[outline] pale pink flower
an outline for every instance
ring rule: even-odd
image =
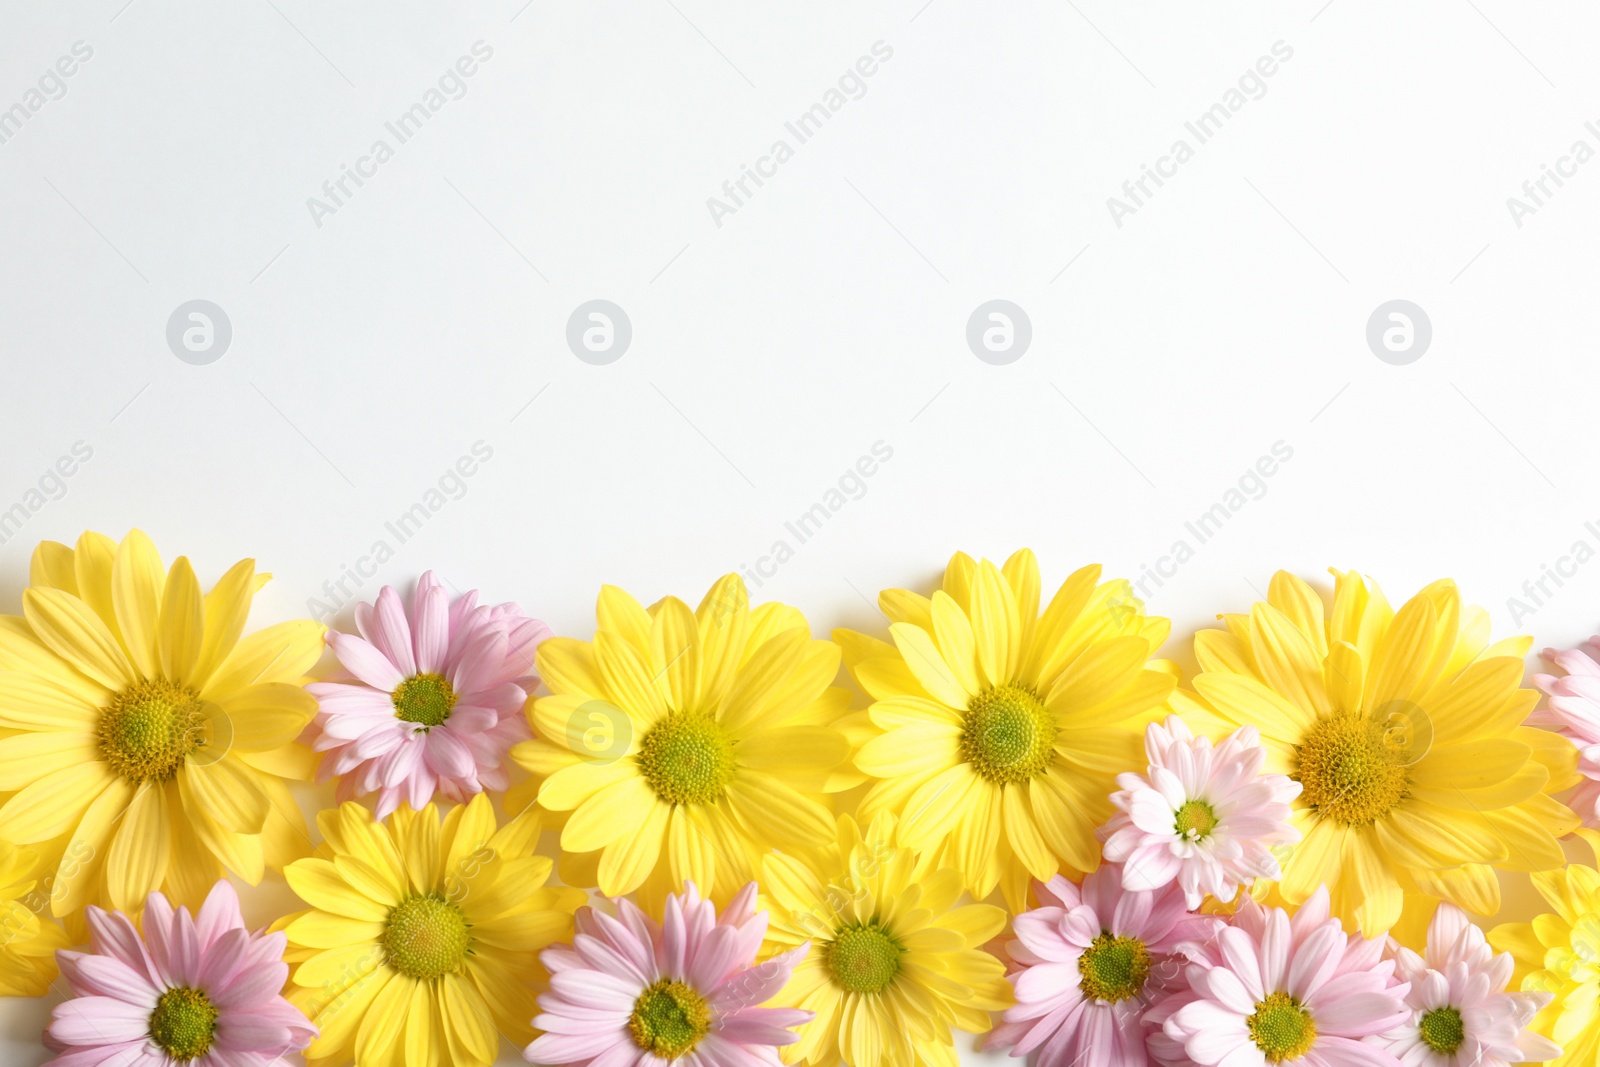
[[[441,582],[429,570],[419,579],[409,612],[392,586],[382,588],[375,605],[360,603],[354,613],[359,636],[329,630],[327,641],[350,678],[307,685],[320,704],[311,729],[314,748],[326,754],[318,770],[319,781],[338,776],[339,801],[377,792],[376,815],[383,819],[404,800],[418,811],[438,792],[459,803],[484,790],[504,790],[508,780],[502,764],[511,746],[532,736],[521,709],[538,682],[534,667],[536,648],[551,632],[543,622],[526,617],[515,604],[479,606],[475,589],[451,603]]]
[[[799,1040],[791,1029],[813,1019],[811,1011],[759,1007],[784,988],[810,943],[757,964],[755,958],[767,930],[768,913],[755,911],[756,883],[748,883],[720,915],[689,881],[684,893],[669,895],[659,924],[626,899],[617,899],[615,917],[589,906],[578,911],[573,945],[548,948],[539,957],[551,974],[549,991],[540,995],[533,1025],[544,1032],[525,1049],[526,1058],[539,1064],[599,1067],[661,1067],[664,1060],[690,1067],[778,1067],[776,1048]]]
[[[1297,843],[1302,835],[1289,824],[1290,804],[1302,788],[1283,774],[1261,774],[1265,754],[1255,727],[1240,727],[1214,746],[1208,738],[1196,738],[1178,716],[1169,716],[1165,725],[1150,723],[1146,732],[1147,774],[1123,773],[1116,778],[1121,789],[1110,797],[1119,810],[1102,830],[1104,858],[1124,865],[1123,885],[1130,890],[1150,890],[1174,882],[1182,888],[1189,908],[1197,908],[1208,893],[1226,904],[1255,878],[1279,879],[1281,874],[1274,847]]]
[[[1430,924],[1423,956],[1395,944],[1398,977],[1411,985],[1405,1000],[1411,1011],[1406,1021],[1383,1037],[1389,1049],[1407,1067],[1504,1067],[1508,1064],[1551,1060],[1561,1055],[1561,1047],[1526,1028],[1536,1014],[1552,1000],[1552,994],[1543,992],[1506,992],[1515,966],[1509,953],[1494,954],[1483,933],[1462,910],[1446,902],[1439,905]]]
[[[1163,1028],[1148,1043],[1151,1056],[1164,1064],[1197,1064],[1203,1067],[1263,1067],[1268,1063],[1302,1067],[1398,1067],[1400,1061],[1376,1038],[1411,1017],[1404,999],[1410,988],[1394,976],[1395,961],[1383,958],[1385,941],[1347,937],[1338,920],[1329,917],[1328,891],[1321,887],[1291,917],[1283,909],[1262,907],[1247,895],[1228,924],[1218,928],[1210,941],[1183,946],[1190,961],[1184,972],[1185,985],[1154,1006],[1146,1020]]]
[[[1183,960],[1175,955],[1178,944],[1204,937],[1220,920],[1191,914],[1178,887],[1170,883],[1154,891],[1128,891],[1119,867],[1107,864],[1084,879],[1081,888],[1059,875],[1037,888],[1043,906],[1017,915],[1012,926],[1017,939],[1006,944],[1007,954],[1019,966],[1008,976],[1015,988],[1017,1004],[1006,1010],[984,1047],[1009,1049],[1014,1058],[1038,1050],[1037,1067],[1142,1067],[1147,1063],[1142,1017],[1151,1000],[1179,978]]]
[[[1567,650],[1545,649],[1543,657],[1565,674],[1534,674],[1531,678],[1533,685],[1547,696],[1546,706],[1529,717],[1528,724],[1551,728],[1573,742],[1579,751],[1578,770],[1586,779],[1574,789],[1568,802],[1589,827],[1600,827],[1600,636],[1595,636],[1577,648]]]
[[[75,997],[55,1007],[43,1043],[58,1054],[50,1063],[58,1067],[262,1067],[307,1047],[318,1030],[280,994],[289,971],[282,959],[286,941],[284,933],[252,935],[244,926],[235,892],[228,882],[219,880],[193,918],[185,907],[175,911],[160,891],[148,894],[143,917],[143,939],[127,916],[90,906],[86,913],[93,951],[58,951],[59,966]]]

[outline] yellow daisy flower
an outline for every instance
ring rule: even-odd
[[[1094,830],[1113,813],[1109,798],[1116,774],[1144,767],[1143,734],[1176,684],[1171,671],[1149,659],[1168,634],[1168,620],[1147,616],[1125,580],[1101,583],[1098,565],[1072,573],[1040,617],[1040,576],[1033,552],[1023,549],[999,568],[957,552],[931,600],[906,590],[885,590],[878,604],[890,621],[892,645],[851,631],[836,631],[847,665],[874,702],[867,713],[873,727],[855,757],[856,767],[876,780],[860,804],[864,822],[886,812],[898,816],[900,840],[936,865],[957,868],[973,897],[983,899],[999,884],[1012,911],[1024,908],[1030,876],[1044,882],[1063,869],[1084,873],[1098,868],[1100,851]]]
[[[55,950],[70,948],[71,942],[59,926],[41,919],[40,914],[48,900],[48,894],[40,889],[33,875],[37,862],[36,854],[0,840],[0,996],[36,997],[44,995],[57,975]]]
[[[1513,979],[1523,991],[1549,993],[1553,999],[1534,1019],[1529,1029],[1562,1046],[1562,1056],[1548,1062],[1551,1067],[1590,1067],[1600,1060],[1600,870],[1574,863],[1564,868],[1533,874],[1534,885],[1556,912],[1539,915],[1532,923],[1508,923],[1492,929],[1487,936],[1495,950],[1512,953],[1516,966]],[[1578,831],[1600,855],[1600,834],[1582,828]]]
[[[778,1049],[783,1061],[829,1067],[844,1062],[853,1067],[958,1067],[952,1028],[976,1034],[990,1030],[991,1014],[1013,1003],[1002,962],[980,948],[1005,928],[1005,911],[983,903],[956,907],[964,879],[955,869],[922,870],[911,850],[895,844],[893,817],[881,817],[864,834],[851,816],[839,818],[834,842],[802,858],[775,851],[763,858],[763,904],[770,916],[765,953],[785,952],[809,941],[813,946],[772,1004],[812,1011],[817,1017],[801,1029],[799,1042]]]
[[[1302,785],[1294,818],[1305,839],[1285,857],[1279,891],[1291,906],[1304,901],[1326,880],[1333,913],[1369,937],[1383,934],[1399,921],[1407,896],[1432,910],[1432,899],[1443,898],[1477,914],[1493,914],[1501,904],[1494,868],[1533,872],[1559,867],[1565,861],[1557,839],[1579,825],[1577,815],[1547,795],[1577,783],[1575,748],[1557,734],[1523,725],[1539,694],[1520,687],[1530,638],[1515,638],[1490,646],[1488,613],[1462,604],[1454,582],[1435,581],[1394,612],[1377,586],[1355,573],[1334,572],[1337,584],[1329,607],[1308,584],[1286,573],[1274,575],[1266,602],[1255,604],[1248,615],[1224,615],[1225,630],[1202,631],[1195,638],[1197,699],[1178,695],[1173,706],[1198,729],[1256,726],[1268,755],[1265,771],[1288,774]]]
[[[363,1067],[483,1067],[498,1058],[500,1033],[522,1046],[532,1039],[531,1021],[537,1010],[531,984],[546,977],[535,956],[540,949],[571,936],[574,910],[586,900],[581,889],[545,886],[553,861],[533,854],[541,827],[533,809],[499,829],[487,795],[479,793],[468,805],[452,807],[442,820],[433,804],[416,813],[404,805],[381,823],[355,801],[318,814],[318,825],[326,842],[317,856],[296,861],[284,869],[289,886],[313,908],[274,923],[289,939],[285,959],[296,965],[287,995],[321,1030],[305,1054],[309,1067],[357,1062]]]
[[[0,618],[0,836],[39,848],[54,915],[77,914],[86,903],[138,914],[148,892],[162,887],[175,902],[197,907],[225,869],[251,883],[306,850],[304,822],[282,779],[311,777],[315,757],[293,742],[316,711],[316,702],[298,683],[321,654],[323,626],[309,620],[284,623],[241,637],[253,595],[271,576],[256,573],[253,560],[239,561],[204,595],[187,558],[179,557],[167,571],[149,538],[136,529],[119,544],[98,533],[85,533],[74,548],[43,541],[35,552],[21,617]]]
[[[832,774],[849,757],[847,741],[835,724],[849,706],[847,692],[830,686],[838,671],[839,650],[829,642],[814,640],[800,611],[777,603],[750,609],[746,587],[736,574],[717,581],[694,612],[680,599],[668,597],[647,610],[622,590],[607,585],[600,593],[594,641],[551,638],[538,648],[538,670],[553,694],[532,703],[530,717],[536,738],[513,748],[512,759],[535,774],[529,789],[514,791],[513,804],[535,788],[540,807],[567,814],[560,838],[563,852],[588,855],[561,869],[565,880],[615,896],[638,890],[648,911],[689,880],[721,905],[755,876],[752,850],[814,846],[830,840],[834,820],[819,795],[847,783]]]

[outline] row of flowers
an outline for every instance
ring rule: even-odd
[[[1529,637],[1491,643],[1488,616],[1440,580],[1395,609],[1365,576],[1335,571],[1331,598],[1280,572],[1262,602],[1193,637],[1193,676],[1155,655],[1170,633],[1123,582],[1083,567],[1045,601],[1036,560],[1024,549],[999,565],[956,554],[932,596],[892,589],[879,596],[888,638],[842,630],[821,641],[794,607],[751,603],[738,576],[723,577],[694,608],[671,596],[648,607],[613,586],[601,590],[593,641],[558,637],[512,604],[486,605],[425,573],[408,602],[391,587],[355,610],[353,634],[297,620],[245,633],[251,599],[268,577],[243,560],[204,593],[187,558],[166,566],[140,532],[38,546],[19,617],[0,617],[0,994],[42,996],[59,971],[75,995],[56,1008],[45,1041],[62,1067],[259,1067],[298,1051],[313,1065],[483,1067],[508,1036],[536,1063],[597,1067],[956,1066],[956,1030],[1050,1067],[1290,1065],[1600,1063],[1600,872],[1566,860],[1561,839],[1600,844],[1600,646],[1547,654],[1554,670],[1523,683]],[[307,908],[251,933],[227,875],[253,886],[278,869]],[[1500,910],[1500,872],[1526,872],[1554,912],[1485,932],[1470,919]],[[317,814],[315,843],[287,783],[332,779],[339,804]],[[556,861],[536,853],[544,832],[560,840]],[[867,700],[838,684],[841,665]]]

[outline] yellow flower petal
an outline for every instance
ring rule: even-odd
[[[21,734],[0,738],[0,793],[19,790],[39,779],[71,766],[100,760],[98,740],[93,734],[82,732],[47,731]]]
[[[220,827],[240,834],[259,834],[265,824],[271,804],[257,779],[256,772],[229,755],[208,763],[200,759],[208,750],[200,749],[185,762],[180,774],[189,791],[206,815]]]
[[[138,530],[132,530],[117,548],[111,575],[112,603],[122,638],[134,665],[145,678],[159,675],[157,644],[159,609],[166,578],[159,554],[148,536]]]
[[[339,873],[331,861],[318,858],[308,858],[294,862],[285,868],[284,875],[291,889],[313,907],[352,919],[373,922],[382,922],[388,919],[389,908],[356,890]]]
[[[157,637],[159,655],[163,676],[188,683],[198,662],[204,638],[203,596],[197,579],[187,557],[179,557],[172,566],[164,589]]]
[[[229,656],[240,640],[259,579],[267,576],[256,574],[254,560],[244,559],[234,564],[203,598],[204,635],[199,657],[191,675],[194,685],[204,685],[215,671]]]
[[[171,833],[164,789],[158,784],[147,782],[138,788],[112,841],[105,872],[108,893],[114,908],[133,915],[142,909],[147,894],[161,885],[167,873]]]
[[[954,707],[963,708],[967,705],[968,695],[949,666],[943,659],[933,639],[925,629],[905,623],[893,623],[890,628],[891,637],[904,658],[905,664],[925,691],[935,699]]]
[[[662,805],[648,785],[635,773],[593,795],[573,812],[562,831],[561,844],[564,849],[580,852],[587,852],[602,848],[635,831],[639,824],[640,814]]]
[[[82,600],[55,589],[30,588],[23,593],[24,615],[43,644],[92,680],[110,689],[121,690],[133,681],[133,672],[116,640],[104,623]]]
[[[67,767],[40,778],[11,797],[0,809],[0,825],[7,839],[18,844],[30,844],[51,839],[71,830],[89,806],[114,778],[105,764],[95,761]]]

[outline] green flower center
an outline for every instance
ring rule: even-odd
[[[1115,937],[1108,933],[1101,933],[1079,957],[1078,966],[1081,975],[1080,988],[1085,996],[1102,1001],[1115,1003],[1139,994],[1150,972],[1151,960],[1145,945],[1139,939],[1128,937]]]
[[[1382,724],[1364,716],[1338,715],[1319,721],[1297,748],[1298,766],[1294,778],[1302,784],[1302,799],[1319,817],[1354,826],[1367,825],[1384,816],[1408,796],[1407,751],[1391,743],[1392,739]]]
[[[458,968],[471,950],[472,942],[469,925],[458,908],[438,895],[429,894],[408,897],[393,908],[386,922],[382,942],[389,964],[401,973],[420,980],[433,980]]]
[[[137,681],[115,696],[101,713],[97,729],[100,753],[113,772],[134,783],[171,780],[189,754],[204,744],[205,719],[201,702],[193,691],[162,678]]]
[[[457,695],[444,677],[435,673],[420,673],[403,680],[391,695],[396,718],[420,725],[425,729],[440,725],[446,721],[458,699]]]
[[[825,962],[835,982],[850,993],[878,993],[887,987],[899,972],[904,949],[878,922],[852,924],[838,930],[833,941],[827,944]]]
[[[711,1017],[709,1004],[698,992],[680,982],[661,979],[645,989],[636,1000],[628,1025],[630,1032],[638,1047],[661,1058],[671,1060],[690,1052],[710,1029]]]
[[[176,987],[163,992],[149,1020],[149,1037],[175,1061],[186,1062],[205,1054],[211,1046],[219,1012],[205,994],[192,988]]]
[[[1033,690],[1017,685],[1004,685],[992,688],[972,699],[969,705],[959,743],[960,754],[984,778],[997,783],[1021,782],[1043,773],[1051,762],[1057,731],[1056,719]]]
[[[1447,1006],[1429,1011],[1422,1016],[1419,1026],[1420,1035],[1425,1044],[1441,1054],[1448,1055],[1455,1053],[1465,1040],[1464,1024],[1460,1013],[1456,1008]]]
[[[714,719],[704,713],[670,712],[657,721],[643,737],[637,758],[642,776],[662,799],[673,804],[706,804],[719,800],[734,777],[735,766],[732,743]]]
[[[1310,1014],[1297,1000],[1285,993],[1275,991],[1256,1004],[1256,1010],[1247,1020],[1247,1027],[1253,1041],[1262,1052],[1268,1062],[1276,1063],[1299,1058],[1312,1048],[1318,1033]]]
[[[1204,840],[1215,829],[1219,820],[1210,805],[1200,800],[1188,800],[1177,810],[1175,821],[1175,830],[1178,835],[1194,841]]]

